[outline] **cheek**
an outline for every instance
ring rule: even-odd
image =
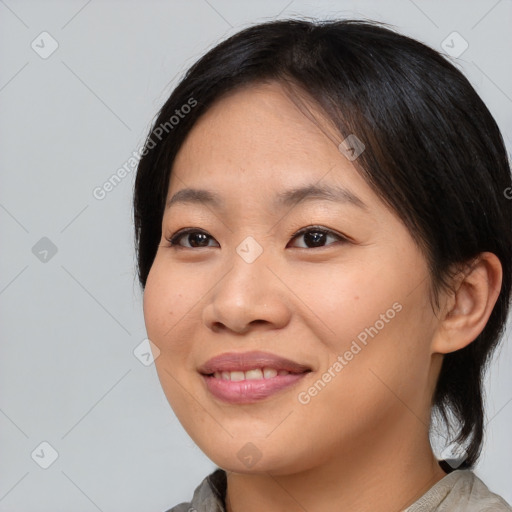
[[[300,270],[295,277],[293,291],[303,304],[309,307],[317,326],[317,336],[324,341],[325,345],[333,351],[343,351],[349,349],[351,340],[359,338],[362,343],[373,334],[387,331],[390,324],[395,323],[400,316],[401,303],[405,295],[403,284],[392,267],[386,265],[380,257],[378,266],[367,262],[346,261],[337,268],[330,265],[312,267],[310,271]],[[298,307],[305,308],[298,303]]]
[[[149,273],[144,293],[143,306],[144,318],[149,339],[158,346],[162,353],[179,348],[177,333],[187,324],[183,320],[195,312],[193,306],[198,300],[199,291],[189,277],[162,263],[157,256]]]
[[[187,412],[191,407],[189,395],[183,392],[183,387],[188,388],[187,381],[191,376],[189,359],[193,346],[193,333],[190,327],[198,324],[193,317],[198,314],[200,292],[197,288],[197,283],[193,283],[193,276],[186,276],[183,272],[179,272],[157,256],[148,276],[143,299],[143,308],[145,324],[148,337],[158,348],[160,352],[154,362],[162,388],[173,410],[180,415],[194,414],[199,415],[199,411]]]
[[[315,312],[310,328],[316,331],[316,338],[320,339],[329,356],[324,359],[322,370],[335,375],[333,389],[341,386],[344,390],[340,397],[346,396],[345,390],[350,389],[353,397],[360,396],[360,391],[364,388],[367,397],[382,398],[381,391],[386,394],[385,384],[389,384],[394,390],[407,392],[407,386],[412,382],[426,381],[429,365],[429,341],[432,337],[434,325],[426,301],[428,294],[426,281],[417,283],[412,276],[404,273],[397,259],[380,256],[356,265],[345,265],[344,271],[334,272],[319,268],[306,279],[298,279],[294,292]],[[339,364],[332,367],[337,359]]]

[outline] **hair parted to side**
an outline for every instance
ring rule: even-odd
[[[485,251],[494,252],[503,266],[503,277],[500,295],[483,332],[465,348],[445,355],[432,404],[449,429],[449,417],[455,417],[458,432],[453,440],[464,446],[467,456],[462,467],[473,468],[481,451],[484,423],[482,380],[491,356],[505,329],[511,293],[512,203],[503,193],[512,184],[506,150],[496,122],[465,76],[436,51],[419,42],[399,34],[374,22],[352,20],[330,21],[309,21],[293,19],[268,22],[247,28],[217,45],[192,66],[161,109],[146,142],[144,155],[139,162],[134,191],[135,237],[140,285],[144,287],[161,238],[161,225],[173,162],[187,135],[204,112],[225,94],[245,85],[276,81],[299,90],[325,113],[326,118],[335,124],[342,139],[353,133],[365,143],[365,150],[354,163],[362,176],[380,198],[393,209],[406,226],[428,261],[435,308],[439,290],[448,286],[454,270]],[[191,105],[191,97],[196,104],[162,137],[162,130],[154,132],[186,104]]]

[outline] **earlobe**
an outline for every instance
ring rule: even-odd
[[[432,342],[432,353],[440,353],[444,354],[460,350],[474,341],[483,330],[491,314],[500,293],[502,280],[502,266],[496,255],[489,252],[482,253],[454,278],[454,292],[447,297],[439,325]]]

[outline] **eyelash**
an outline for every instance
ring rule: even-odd
[[[188,247],[179,245],[180,238],[193,233],[200,233],[205,235],[212,239],[214,238],[204,230],[193,228],[186,228],[177,232],[170,237],[165,239],[170,243],[170,247],[182,249],[189,249],[208,248],[212,246],[194,248],[196,247]],[[319,226],[308,226],[301,229],[292,235],[291,240],[310,232],[319,233],[326,235],[331,235],[338,238],[338,242],[344,243],[349,242],[348,238],[329,229]],[[334,244],[336,242],[317,247],[295,247],[301,249],[321,249]]]

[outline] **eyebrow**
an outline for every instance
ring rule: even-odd
[[[351,204],[363,209],[368,209],[367,205],[358,197],[349,190],[340,186],[312,184],[291,189],[277,194],[275,201],[275,207],[289,207],[301,201],[310,200],[326,200],[335,202]],[[184,188],[175,193],[167,202],[166,209],[178,203],[185,204],[206,204],[218,209],[224,204],[220,196],[214,192],[206,189]]]

